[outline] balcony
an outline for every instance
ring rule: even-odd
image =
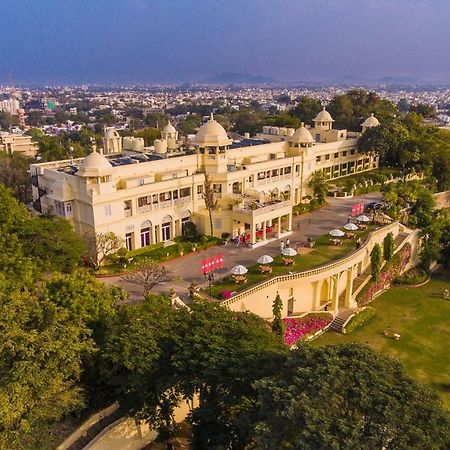
[[[238,206],[233,206],[232,210],[237,213],[246,215],[250,215],[254,217],[260,216],[268,213],[275,212],[280,213],[283,215],[291,212],[291,201],[279,201],[275,202],[267,203],[263,204],[258,202],[254,202],[246,205],[242,207]],[[287,211],[280,211],[284,209]],[[250,206],[254,204],[256,206]]]

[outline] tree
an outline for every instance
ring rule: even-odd
[[[311,176],[308,183],[308,187],[313,190],[314,195],[318,201],[319,205],[325,204],[325,198],[327,194],[328,190],[328,185],[325,176],[321,170],[316,170]]]
[[[205,207],[208,211],[210,226],[210,235],[213,236],[213,226],[212,211],[216,208],[218,201],[215,197],[215,192],[213,186],[212,181],[208,174],[205,173],[205,179],[203,189],[202,197],[204,201]]]
[[[160,130],[156,128],[148,127],[150,128],[146,128],[138,130],[134,132],[134,136],[139,138],[143,138],[144,140],[144,144],[147,146],[153,145],[155,139],[159,139],[161,136]]]
[[[410,106],[410,111],[421,115],[422,117],[427,118],[435,118],[437,113],[435,105],[431,105],[422,103],[418,103],[418,104]]]
[[[371,272],[372,276],[375,281],[378,281],[380,273],[383,260],[383,257],[381,248],[379,244],[375,244],[371,252]]]
[[[0,182],[12,190],[14,196],[20,201],[24,203],[27,203],[31,201],[31,196],[30,177],[28,173],[29,167],[33,159],[16,152],[9,156],[6,152],[0,152]]]
[[[250,438],[246,449],[335,449],[339,448],[380,449],[404,449],[408,448],[445,449],[450,447],[450,422],[448,412],[443,409],[436,395],[410,378],[400,364],[394,360],[379,355],[367,347],[352,344],[319,348],[305,346],[290,353],[275,375],[255,382],[257,393],[257,403],[247,421]]]
[[[252,382],[277,371],[281,356],[289,352],[263,319],[248,313],[231,311],[216,304],[199,301],[190,304],[190,310],[171,307],[168,299],[150,295],[142,304],[122,307],[109,328],[104,363],[106,378],[118,393],[121,405],[133,415],[156,426],[171,430],[173,426],[173,409],[182,398],[192,398],[195,394],[199,399],[199,407],[194,410],[190,418],[193,428],[193,446],[198,449],[231,448],[242,448],[243,413],[252,401],[254,390]]]
[[[19,118],[18,116],[9,114],[8,112],[0,111],[0,130],[2,130],[9,131],[11,127],[20,125],[19,124]]]
[[[42,270],[70,272],[78,266],[85,251],[85,246],[83,242],[66,219],[58,217],[36,216],[30,218],[24,226],[17,232],[21,239],[27,241],[27,253],[38,261]]]
[[[283,323],[281,313],[282,315],[283,302],[278,292],[274,300],[272,310],[274,318],[273,317],[272,324],[272,331],[279,336],[282,337],[283,333]]]
[[[93,342],[89,335],[89,331],[82,322],[73,320],[66,310],[47,300],[38,298],[31,293],[15,291],[2,291],[0,295],[0,327],[1,331],[0,346],[0,448],[43,448],[35,441],[42,438],[43,432],[48,423],[59,420],[66,414],[81,409],[84,404],[82,392],[78,384],[81,372],[81,355],[93,352]]]
[[[388,233],[385,237],[383,241],[383,256],[386,261],[391,261],[393,257],[394,253],[394,240],[393,235],[392,233]]]
[[[165,267],[158,263],[153,261],[143,262],[136,266],[136,268],[120,278],[125,281],[133,283],[142,286],[144,289],[144,297],[148,295],[151,290],[156,286],[171,279]]]
[[[119,250],[123,245],[123,239],[112,232],[102,233],[89,232],[84,234],[83,239],[87,249],[89,260],[93,267],[97,270],[99,269],[106,258]]]
[[[289,115],[290,114],[298,119],[303,122],[307,123],[311,123],[318,113],[322,110],[322,106],[320,101],[306,96],[299,97],[297,105],[289,111]]]

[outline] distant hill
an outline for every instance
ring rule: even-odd
[[[274,78],[255,75],[250,74],[246,73],[240,73],[225,72],[215,75],[204,80],[201,82],[208,84],[273,84],[278,82]]]

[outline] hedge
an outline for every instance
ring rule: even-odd
[[[348,323],[345,327],[344,332],[346,334],[353,332],[355,329],[360,327],[372,317],[375,315],[376,310],[372,307],[366,307],[358,312]]]

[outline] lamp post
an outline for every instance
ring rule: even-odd
[[[210,273],[205,274],[205,280],[208,281],[209,291],[209,295],[212,296],[212,287],[214,283],[215,279],[214,273],[212,272],[208,272]]]

